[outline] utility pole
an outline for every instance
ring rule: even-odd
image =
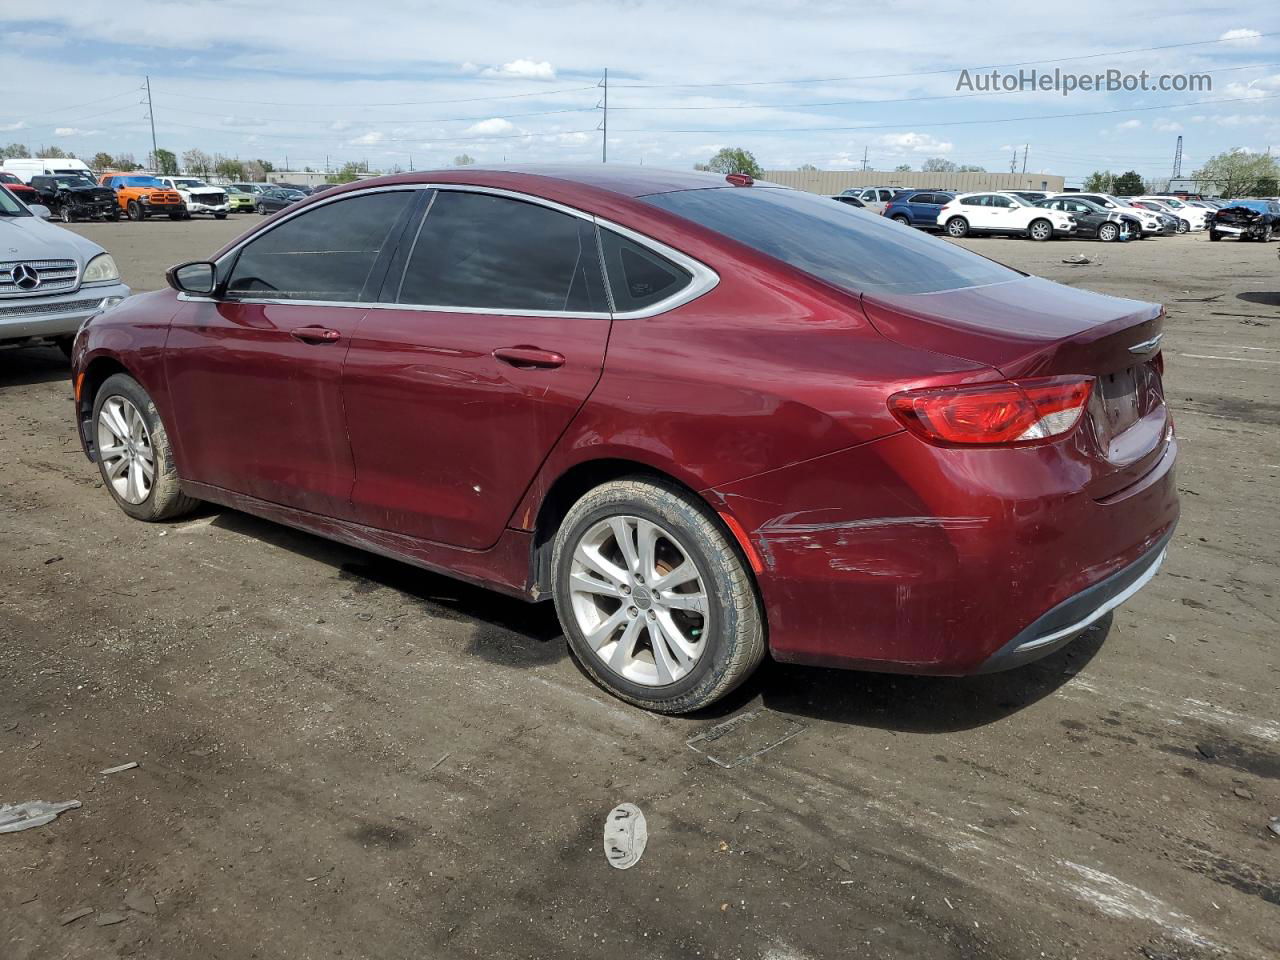
[[[1029,144],[1024,144],[1024,150],[1022,163],[1021,172],[1025,174],[1026,170],[1027,156],[1029,148]]]
[[[603,112],[602,121],[598,128],[602,131],[602,163],[607,163],[608,117],[608,68],[604,68],[603,77],[597,86],[603,89],[602,100],[596,104]]]
[[[1010,167],[1011,174],[1016,172],[1017,166],[1017,152],[1015,147],[1013,151]]]
[[[150,166],[154,171],[158,165],[157,155],[158,151],[155,129],[154,114],[149,76],[148,74],[145,78],[148,112],[148,117],[150,121],[151,137],[153,145],[152,160]]]
[[[864,145],[864,157],[862,165],[862,170],[865,174],[867,168],[868,158],[868,146]]]
[[[1181,168],[1183,145],[1183,138],[1180,134],[1177,138],[1173,167],[1172,178],[1179,178],[1181,174]]]

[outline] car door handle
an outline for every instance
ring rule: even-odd
[[[339,331],[315,325],[297,327],[290,331],[291,337],[305,343],[314,344],[337,342],[342,337]]]
[[[566,359],[562,354],[552,351],[529,346],[517,346],[495,349],[492,354],[496,359],[518,368],[539,368],[546,369],[557,368],[563,365]]]

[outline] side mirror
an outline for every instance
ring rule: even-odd
[[[45,205],[36,203],[27,205],[32,213],[37,217],[44,220],[48,220],[52,219],[52,214],[49,208]]]
[[[179,292],[199,296],[210,296],[215,292],[217,285],[216,266],[210,261],[193,261],[171,267],[166,273],[166,279],[170,287]]]

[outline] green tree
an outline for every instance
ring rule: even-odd
[[[259,158],[256,162],[262,170],[264,174],[275,171],[274,165],[270,161],[264,160]]]
[[[938,157],[933,157],[925,160],[920,169],[924,172],[940,172],[944,173],[957,172],[957,165],[953,162],[944,158]]]
[[[1193,174],[1195,179],[1208,182],[1200,184],[1200,189],[1209,191],[1216,189],[1221,196],[1229,198],[1254,195],[1268,195],[1274,193],[1274,185],[1280,177],[1280,164],[1269,154],[1253,153],[1241,148],[1234,149],[1215,155]],[[1273,188],[1269,190],[1262,189],[1268,185]]]
[[[157,148],[155,152],[153,160],[156,168],[156,172],[162,175],[173,176],[178,174],[179,170],[177,158],[173,151],[162,148]]]
[[[910,165],[905,163],[899,165],[894,168],[895,172],[911,172],[912,169]]]
[[[464,166],[476,164],[476,160],[467,153],[462,153],[454,157],[453,164],[456,166]]]
[[[115,161],[111,155],[100,151],[94,155],[89,164],[91,168],[97,171],[113,170]]]
[[[817,172],[818,168],[814,164],[806,163],[801,165],[797,168],[799,172]]]
[[[1144,180],[1136,171],[1129,170],[1116,178],[1111,192],[1119,196],[1138,196],[1144,191]]]
[[[1083,189],[1089,192],[1109,192],[1114,181],[1114,177],[1110,171],[1105,170],[1101,171],[1095,171],[1089,175],[1084,182]]]
[[[0,159],[25,158],[30,156],[29,150],[25,144],[14,142],[0,149]]]
[[[1280,191],[1280,182],[1276,177],[1270,176],[1264,176],[1258,181],[1255,193],[1262,196],[1276,196]]]
[[[742,148],[734,148],[726,147],[721,149],[708,161],[707,168],[712,172],[728,174],[733,173],[742,173],[757,178],[763,177],[763,170],[752,153]]]
[[[61,159],[70,157],[71,155],[58,146],[48,146],[40,149],[36,154],[37,158],[52,159]]]
[[[244,164],[239,160],[219,155],[214,159],[213,170],[218,176],[230,181],[239,181],[244,179],[245,173]]]
[[[332,183],[346,183],[354,181],[358,178],[358,174],[363,171],[363,164],[353,161],[347,161],[340,169],[337,173],[327,176],[326,181]]]
[[[978,165],[961,165],[957,168],[956,172],[962,173],[977,172],[986,172],[986,168]]]

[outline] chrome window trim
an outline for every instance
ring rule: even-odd
[[[322,306],[412,310],[418,312],[597,319],[643,319],[667,312],[700,297],[718,285],[720,276],[710,267],[680,251],[630,228],[552,200],[503,188],[466,184],[438,183],[414,183],[377,186],[323,198],[318,202],[290,212],[275,223],[248,236],[213,262],[218,267],[238,256],[245,246],[295,217],[321,206],[375,193],[414,190],[446,190],[487,194],[535,204],[590,222],[600,229],[608,229],[679,265],[692,275],[691,281],[677,293],[640,310],[603,312],[567,311],[446,306],[366,301],[316,301],[282,298],[255,298],[227,297],[227,301],[253,304]],[[224,302],[217,299],[179,293],[178,299],[187,302]],[[601,265],[608,288],[607,268],[601,255]],[[428,210],[420,221],[419,228],[425,223]]]

